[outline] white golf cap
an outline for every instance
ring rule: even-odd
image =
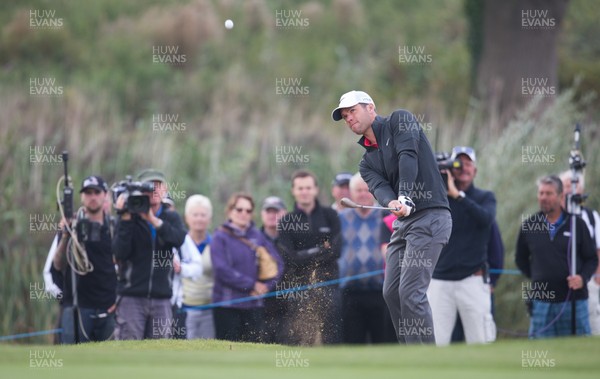
[[[457,146],[452,149],[450,160],[456,160],[459,155],[463,155],[463,154],[469,157],[472,162],[476,162],[476,156],[475,151],[472,147],[462,146]]]
[[[365,104],[374,104],[372,99],[366,92],[353,90],[344,94],[341,96],[339,106],[332,111],[332,117],[334,121],[338,121],[342,119],[341,113],[341,109],[352,107],[360,103]]]

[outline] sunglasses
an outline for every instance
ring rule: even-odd
[[[245,211],[247,214],[251,214],[253,211],[253,209],[239,208],[234,208],[234,209],[236,212],[241,213]]]

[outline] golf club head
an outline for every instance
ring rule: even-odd
[[[360,206],[348,198],[345,197],[340,200],[340,204],[346,207],[351,208],[359,208]]]

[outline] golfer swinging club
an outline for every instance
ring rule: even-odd
[[[344,120],[353,133],[363,136],[358,143],[366,149],[359,166],[361,175],[367,183],[370,191],[381,205],[399,209],[391,211],[397,218],[387,252],[383,295],[389,309],[399,343],[414,344],[435,343],[431,310],[426,294],[438,258],[451,233],[452,224],[446,190],[430,144],[415,117],[407,110],[397,110],[385,118],[377,115],[374,102],[367,93],[360,91],[351,91],[341,96],[339,106],[332,111],[333,121]]]

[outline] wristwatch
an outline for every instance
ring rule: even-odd
[[[458,196],[456,199],[458,201],[462,201],[466,196],[465,192],[463,191],[459,191]]]

